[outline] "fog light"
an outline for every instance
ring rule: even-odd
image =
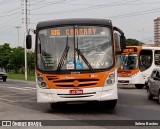
[[[41,85],[42,87],[46,87],[46,83],[44,82],[42,82]]]
[[[112,80],[110,79],[108,79],[107,82],[108,85],[112,84]]]

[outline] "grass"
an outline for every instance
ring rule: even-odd
[[[9,79],[21,80],[25,80],[25,74],[15,73],[7,73]],[[36,80],[35,79],[35,74],[34,73],[30,73],[29,75],[28,73],[27,80],[32,81]]]

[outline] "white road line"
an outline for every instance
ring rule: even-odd
[[[0,99],[2,97],[7,97],[19,95],[24,95],[24,93],[19,93],[15,94],[10,94],[4,95],[0,95]]]
[[[5,88],[17,89],[22,90],[35,90],[37,88],[27,87],[21,87],[23,88],[15,87],[2,87]]]
[[[9,88],[13,89],[26,90],[31,90],[29,89],[22,88],[14,87],[6,87]]]
[[[16,101],[14,101],[6,99],[0,98],[0,100],[9,101],[7,102],[12,102],[12,103]]]
[[[37,88],[31,87],[25,87],[23,88],[30,89],[35,89]]]

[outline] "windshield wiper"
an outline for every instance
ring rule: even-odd
[[[57,72],[59,72],[63,66],[67,57],[70,46],[69,48],[68,43],[68,36],[67,34],[67,39],[66,46],[61,57],[57,68]]]
[[[77,39],[77,48],[74,49],[77,51],[78,55],[80,55],[83,60],[90,70],[91,72],[95,72],[95,71],[92,67],[88,61],[84,56],[78,47],[78,36]],[[79,56],[78,57],[79,59]]]

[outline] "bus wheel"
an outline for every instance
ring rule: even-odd
[[[142,89],[144,86],[144,84],[135,84],[135,87],[138,89]]]
[[[111,100],[107,101],[104,101],[104,106],[108,109],[114,109],[116,107],[117,101],[118,100]]]
[[[147,98],[148,100],[152,100],[154,96],[150,93],[149,88],[147,88]]]

